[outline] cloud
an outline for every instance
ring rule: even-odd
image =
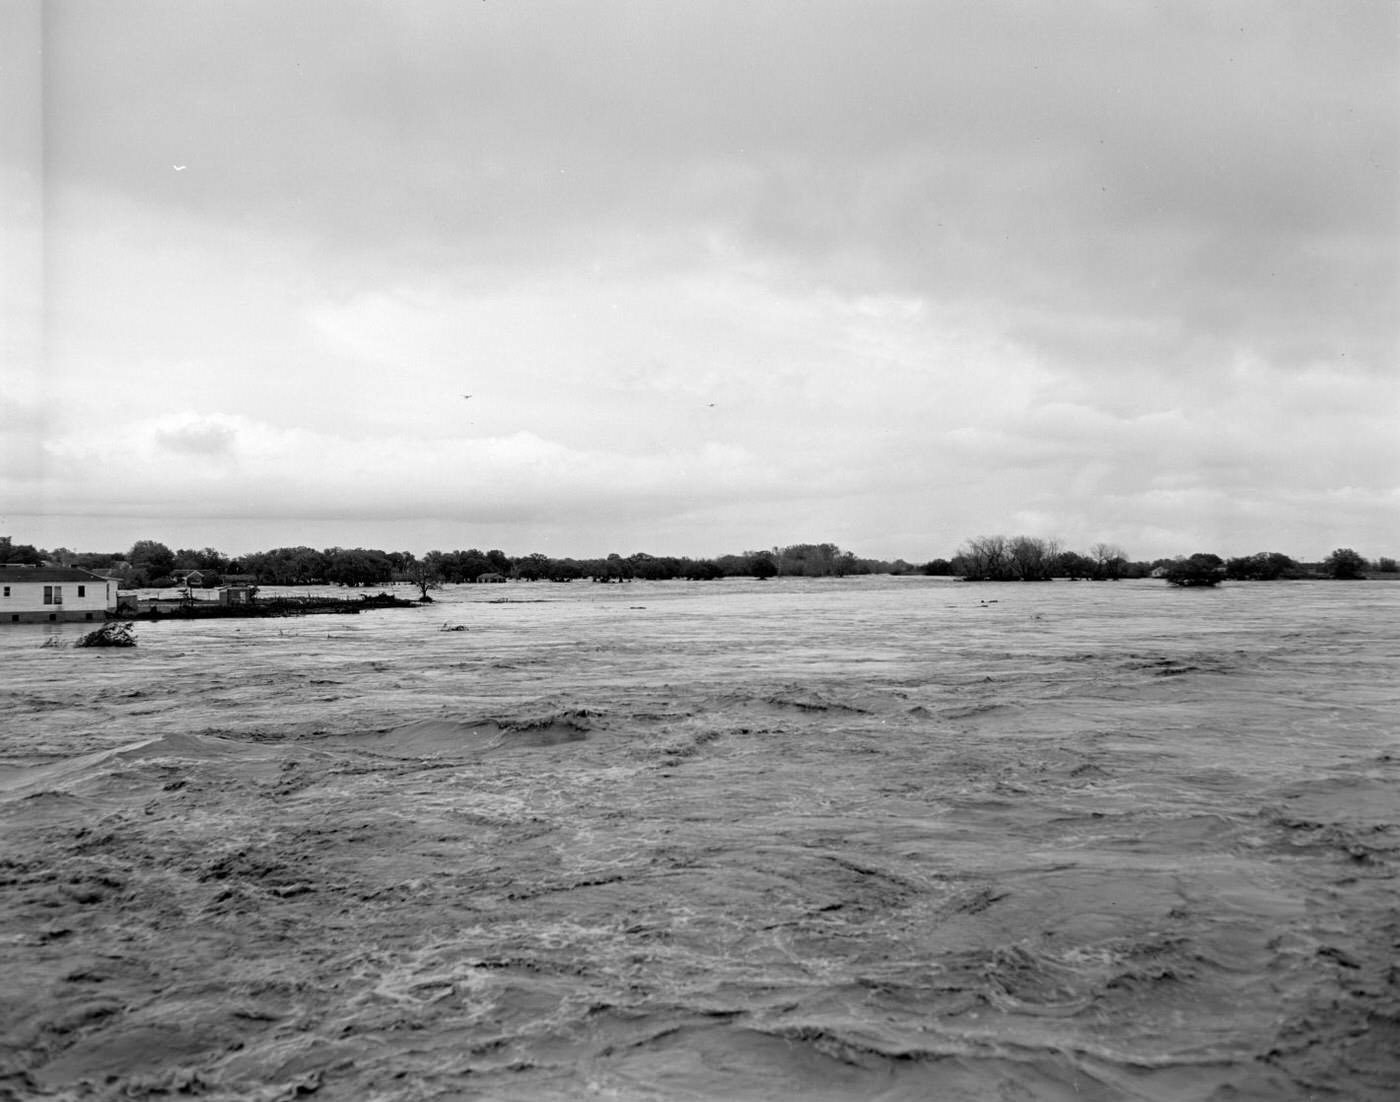
[[[738,493],[759,494],[776,485],[755,458],[742,447],[713,444],[638,458],[601,449],[578,450],[527,432],[475,440],[385,436],[366,441],[306,430],[289,430],[244,418],[186,412],[113,431],[96,430],[49,444],[49,479],[66,512],[228,518],[372,516],[381,520],[425,515],[464,522],[544,520],[625,506],[639,513],[673,510],[679,493],[692,505]]]
[[[1347,10],[1174,4],[1173,11],[1090,6],[1050,13],[1014,4],[954,13],[938,6],[738,5],[658,12],[635,5],[513,13],[426,4],[413,9],[300,5],[267,34],[272,9],[137,5],[122,10],[56,4],[53,113],[64,121],[50,152],[58,178],[118,189],[139,200],[313,240],[316,248],[372,254],[378,264],[464,264],[524,273],[565,256],[607,256],[619,234],[656,241],[718,230],[738,238],[745,253],[806,270],[813,281],[924,297],[985,300],[1056,315],[1064,370],[1098,345],[1071,335],[1123,316],[1196,344],[1244,345],[1292,360],[1345,350],[1356,365],[1389,362],[1397,345],[1385,318],[1396,288],[1394,57],[1376,43],[1393,40],[1397,14],[1383,4]],[[167,169],[175,147],[191,167],[177,179]]]
[[[30,494],[44,475],[44,442],[47,430],[47,421],[41,404],[18,394],[0,394],[0,424],[5,428],[0,434],[0,501],[13,502]]]
[[[209,458],[229,457],[233,454],[236,442],[236,430],[224,418],[184,418],[180,423],[155,429],[155,439],[159,448],[175,455]]]
[[[471,517],[523,531],[666,533],[677,541],[852,537],[873,553],[946,552],[969,532],[1055,521],[1065,539],[1115,538],[1140,554],[1247,523],[1295,535],[1333,515],[1379,536],[1394,526],[1396,324],[1400,279],[1395,39],[1400,10],[1388,5],[1175,4],[1170,7],[804,3],[566,6],[94,3],[59,0],[45,7],[45,155],[6,146],[6,180],[42,180],[43,207],[16,205],[17,241],[42,250],[45,278],[5,284],[5,354],[24,364],[24,408],[44,410],[4,485],[15,500],[115,509],[221,510],[241,516]],[[122,456],[121,483],[94,468]]]

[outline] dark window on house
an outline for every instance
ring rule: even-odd
[[[93,613],[89,612],[85,614],[85,619],[90,622],[93,618]]]
[[[8,597],[11,595],[9,586],[3,586],[3,596]]]
[[[43,604],[50,604],[54,603],[53,598],[53,586],[45,586],[43,596]]]
[[[77,595],[80,599],[86,596],[85,590],[86,590],[85,585],[78,585],[77,590]]]
[[[49,621],[56,621],[56,614],[51,613],[47,616]]]

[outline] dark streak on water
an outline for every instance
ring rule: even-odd
[[[49,628],[1,634],[0,853],[0,1097],[416,1098],[819,1099],[1393,1099],[1400,1070],[1398,889],[1400,586],[1276,584],[1184,593],[1150,583],[982,588],[922,579],[863,579],[820,583],[534,587],[501,604],[499,586],[456,589],[427,609],[326,620],[140,625],[135,652],[40,648]]]

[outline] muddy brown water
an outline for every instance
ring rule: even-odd
[[[82,627],[20,626],[0,632],[0,1098],[651,1099],[1393,1099],[1400,1088],[1400,680],[1400,584],[1260,583],[1184,592],[1153,582],[974,586],[930,578],[450,587],[422,609],[288,620],[139,624],[133,651],[41,646]]]

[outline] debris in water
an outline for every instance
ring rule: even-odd
[[[92,632],[85,634],[73,644],[77,647],[133,647],[137,646],[132,623],[111,622]]]

